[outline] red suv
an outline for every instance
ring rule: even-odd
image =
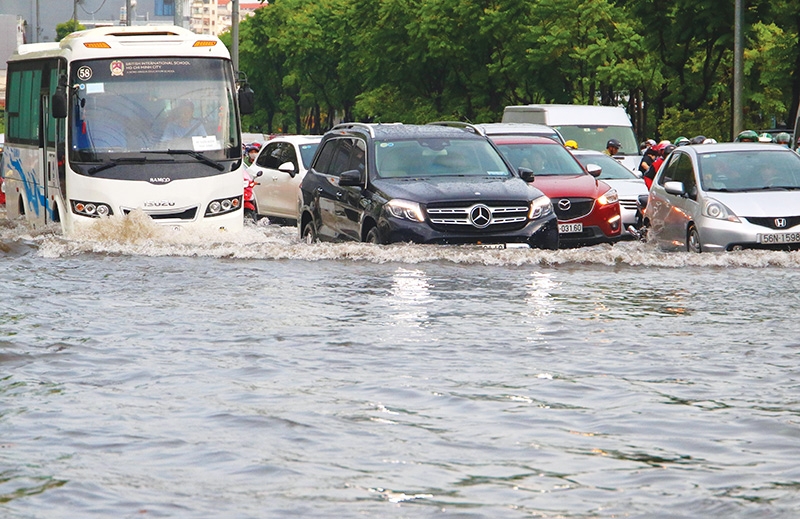
[[[596,178],[602,170],[590,167],[588,172],[562,145],[548,138],[519,135],[492,135],[488,135],[515,169],[526,168],[534,171],[533,185],[550,198],[558,218],[560,247],[574,247],[616,241],[621,237],[621,224],[620,207],[616,190]]]

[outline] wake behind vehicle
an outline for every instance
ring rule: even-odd
[[[490,246],[520,246],[557,249],[559,241],[556,218],[549,198],[521,178],[503,158],[490,141],[472,126],[454,127],[434,125],[372,124],[346,123],[335,127],[323,137],[313,162],[300,187],[301,195],[298,227],[301,238],[308,242],[319,240],[334,241],[350,240],[377,243],[407,242],[441,244],[476,244]]]
[[[66,234],[102,216],[123,215],[139,209],[159,223],[176,228],[187,226],[231,230],[242,230],[242,170],[238,98],[244,112],[252,107],[252,90],[237,91],[229,54],[219,39],[171,26],[135,26],[127,27],[103,27],[70,34],[59,42],[20,45],[9,61],[6,97],[6,143],[2,166],[6,184],[8,218],[24,217],[34,228],[58,221]]]
[[[565,147],[550,139],[540,137],[499,135],[490,137],[513,167],[531,169],[534,174],[533,186],[538,188],[551,199],[558,219],[561,247],[571,247],[613,242],[621,237],[621,215],[617,191],[595,177],[600,174],[600,168],[584,168]]]
[[[697,146],[683,146],[675,149],[661,168],[654,180],[645,211],[645,222],[649,227],[649,237],[664,249],[685,250],[695,252],[751,249],[800,250],[800,155],[781,145],[757,143],[729,143]]]

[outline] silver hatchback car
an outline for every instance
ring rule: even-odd
[[[681,249],[695,252],[740,250],[748,248],[781,250],[800,249],[800,155],[781,145],[754,143],[728,143],[678,147],[665,161],[654,180],[645,211],[645,222],[649,227],[649,236],[663,249]]]

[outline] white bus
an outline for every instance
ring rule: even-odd
[[[157,222],[177,228],[191,226],[238,231],[243,228],[243,172],[239,110],[252,112],[252,91],[247,87],[238,92],[228,51],[217,37],[196,34],[174,26],[101,27],[74,33],[57,43],[22,44],[8,62],[6,93],[6,139],[2,162],[8,218],[24,217],[35,229],[57,221],[66,235],[101,216],[124,215],[139,208]]]

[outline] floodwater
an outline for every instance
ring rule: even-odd
[[[660,252],[648,244],[630,242],[566,251],[498,250],[436,246],[298,243],[295,229],[263,224],[233,235],[174,233],[133,215],[125,219],[109,220],[69,240],[50,230],[33,233],[12,222],[0,228],[0,288],[0,517],[9,519],[112,518],[669,518],[796,518],[800,511],[800,254],[784,252],[742,252],[714,255]]]

